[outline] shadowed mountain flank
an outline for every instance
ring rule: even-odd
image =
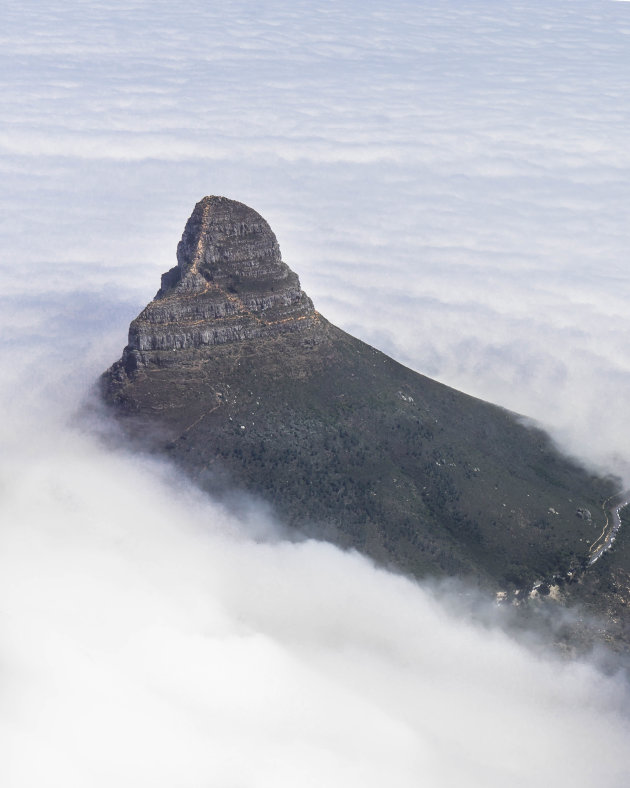
[[[559,577],[586,564],[589,546],[603,527],[602,502],[616,490],[612,480],[595,477],[556,451],[544,432],[524,425],[518,416],[418,374],[324,320],[301,289],[298,277],[282,260],[277,240],[266,221],[248,206],[222,197],[206,197],[196,205],[177,248],[177,266],[164,275],[157,295],[130,325],[128,346],[102,380],[104,397],[131,432],[167,454],[206,488],[243,488],[265,498],[289,526],[364,552],[384,564],[418,575],[462,575],[494,588],[524,588],[537,579]]]

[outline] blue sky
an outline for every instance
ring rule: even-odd
[[[489,647],[481,633],[442,616],[438,653],[470,655],[474,676],[454,655],[433,692],[420,666],[398,685],[398,665],[414,663],[438,674],[430,635],[409,646],[405,626],[416,615],[424,632],[435,633],[434,598],[331,548],[254,547],[245,534],[273,529],[273,515],[253,507],[246,524],[179,484],[172,516],[190,529],[183,535],[162,518],[168,472],[137,458],[116,455],[68,425],[99,373],[121,354],[129,322],[158,289],[160,274],[174,264],[177,241],[197,199],[217,193],[248,203],[271,222],[286,260],[324,316],[419,371],[541,421],[569,452],[628,481],[630,369],[629,329],[630,169],[629,126],[630,4],[610,1],[492,2],[190,2],[184,8],[163,2],[4,2],[1,7],[0,208],[1,442],[6,598],[11,598],[4,648],[14,691],[2,724],[19,755],[40,751],[43,774],[63,785],[138,784],[152,751],[151,785],[172,785],[183,752],[191,769],[177,784],[308,785],[304,763],[321,785],[416,785],[419,772],[429,785],[520,784],[593,785],[584,746],[609,748],[597,775],[602,786],[628,784],[617,754],[628,728],[615,701],[625,690],[587,666],[535,661],[497,630]],[[225,705],[217,716],[211,700],[216,689],[200,667],[194,683],[204,700],[192,704],[183,665],[233,659],[243,669],[227,670]],[[337,613],[348,642],[329,627],[335,601],[324,601],[327,586],[345,596],[349,583],[359,597],[381,593],[393,606],[363,622],[360,601]],[[268,671],[237,703],[229,735],[215,738],[230,697],[253,669],[246,657],[254,642]],[[245,566],[262,588],[282,577],[264,605],[222,567]],[[196,566],[205,549],[218,585],[207,584],[199,567],[187,585],[166,559],[175,551],[182,567]],[[22,756],[2,783],[12,787],[42,784],[36,767]],[[147,685],[140,680],[147,656],[173,643],[173,652]],[[114,763],[104,770],[98,739],[118,726]],[[77,591],[102,613],[104,637],[95,637],[87,608],[75,609]],[[105,673],[114,698],[103,720],[92,715]],[[173,738],[172,709],[194,744],[155,748]],[[171,617],[145,632],[140,622],[170,606]],[[152,541],[151,522],[161,534],[152,563],[142,559]],[[281,602],[294,595],[307,575],[297,612]],[[226,756],[211,763],[203,754],[209,742]],[[239,762],[244,741],[257,779]],[[530,699],[518,689],[522,673],[531,676]],[[433,725],[443,706],[446,696],[453,715]],[[143,727],[154,732],[134,744],[131,731]],[[269,675],[282,701],[263,693]],[[221,532],[198,536],[201,520]],[[327,738],[333,705],[340,721]],[[554,708],[553,722],[540,722],[545,707]],[[368,666],[360,677],[353,671],[359,657]],[[262,738],[271,705],[278,712]],[[536,749],[547,754],[539,763],[526,754]],[[297,686],[305,688],[305,703],[296,705]],[[37,726],[41,696],[50,699]],[[85,754],[77,766],[74,736]],[[51,657],[34,657],[43,641]],[[75,686],[69,664],[83,677]],[[297,746],[294,726],[306,731]]]

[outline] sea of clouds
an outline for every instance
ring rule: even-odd
[[[128,323],[155,293],[194,203],[207,193],[243,200],[268,219],[290,264],[322,314],[419,371],[539,420],[569,452],[628,481],[630,364],[628,300],[630,296],[630,149],[627,144],[630,5],[610,1],[492,2],[200,2],[6,2],[2,5],[0,164],[0,348],[0,693],[0,783],[8,788],[52,786],[359,786],[628,785],[628,687],[588,662],[566,662],[519,644],[497,625],[467,619],[437,590],[413,584],[323,543],[286,541],[272,512],[254,503],[240,516],[191,489],[169,465],[128,453],[103,438],[116,429],[102,414],[79,418],[98,375],[122,352]]]

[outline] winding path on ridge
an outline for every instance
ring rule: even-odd
[[[616,494],[610,497],[603,503],[602,507],[605,513],[606,519],[604,526],[600,535],[591,545],[589,549],[589,555],[588,566],[594,564],[601,556],[605,552],[610,549],[621,526],[620,510],[630,503],[630,490]]]

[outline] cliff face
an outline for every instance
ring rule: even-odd
[[[156,297],[130,325],[128,347],[102,379],[104,397],[131,433],[164,452],[207,489],[244,488],[270,501],[287,524],[367,553],[381,562],[418,575],[439,574],[466,576],[495,589],[525,589],[537,580],[558,582],[587,563],[589,546],[601,533],[605,520],[601,504],[615,489],[611,480],[596,478],[558,453],[542,431],[526,428],[515,415],[419,375],[324,320],[302,290],[297,276],[282,260],[275,236],[261,215],[238,202],[219,197],[206,197],[194,208],[177,250],[178,265],[165,274]],[[603,572],[603,558],[592,575]],[[593,518],[579,516],[587,508]]]
[[[225,198],[212,196],[199,201],[189,219],[177,250],[178,265],[162,276],[161,286],[155,298],[131,324],[128,343],[123,360],[128,373],[159,358],[156,352],[201,348],[241,340],[275,336],[282,333],[312,329],[317,317],[311,301],[301,289],[298,277],[282,260],[276,237],[266,221],[248,206]]]

